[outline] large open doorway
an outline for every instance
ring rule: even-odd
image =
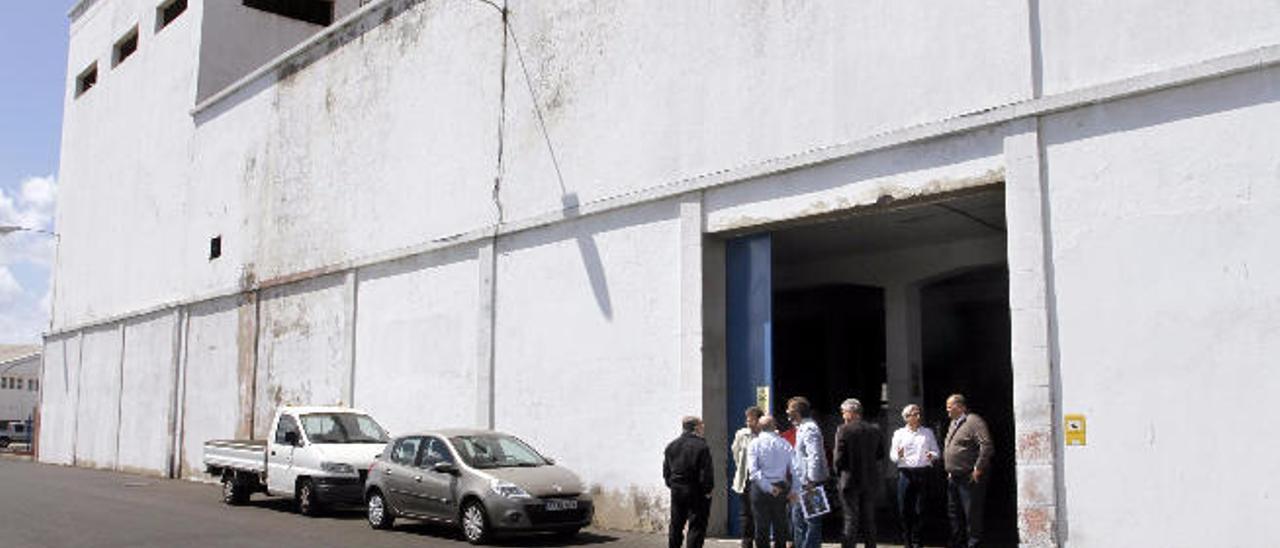
[[[987,536],[992,546],[1017,545],[1008,283],[1003,187],[995,186],[982,190],[878,207],[837,218],[818,219],[740,238],[727,245],[727,293],[728,417],[733,421],[749,403],[766,403],[773,414],[781,416],[787,398],[801,394],[811,400],[830,449],[839,420],[838,405],[846,398],[857,397],[866,408],[865,418],[879,426],[886,440],[903,424],[900,411],[908,402],[922,405],[926,421],[942,443],[946,425],[944,401],[950,393],[965,393],[973,409],[989,421],[998,451],[987,499]],[[945,544],[947,532],[945,481],[939,466],[927,506],[926,541],[931,545]],[[895,508],[894,467],[887,459],[878,512],[879,541],[901,541]],[[831,540],[839,537],[839,517],[834,514],[823,529]],[[731,516],[730,531],[738,530]]]

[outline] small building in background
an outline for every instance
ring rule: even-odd
[[[39,401],[39,378],[41,354],[39,345],[0,345],[0,430],[12,422],[28,422],[32,420]]]

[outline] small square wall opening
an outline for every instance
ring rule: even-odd
[[[79,97],[96,85],[98,73],[97,68],[97,63],[95,62],[79,74],[76,79],[75,96]]]
[[[187,0],[168,0],[157,6],[156,27],[156,31],[163,29],[180,16],[187,9]]]
[[[114,68],[136,52],[138,47],[138,40],[139,36],[137,27],[135,26],[120,39],[116,43],[113,49],[113,58],[112,67]]]
[[[213,260],[219,258],[222,252],[222,237],[219,235],[210,239],[209,248],[209,260]]]

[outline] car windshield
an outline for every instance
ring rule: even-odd
[[[516,437],[500,434],[479,434],[481,435],[456,436],[451,438],[453,445],[467,465],[480,469],[494,468],[543,466],[549,464],[539,453]]]
[[[365,415],[353,413],[311,413],[300,416],[303,429],[310,443],[386,443],[389,439],[385,431],[371,418]]]

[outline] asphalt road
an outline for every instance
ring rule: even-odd
[[[392,531],[372,531],[359,510],[336,512],[324,517],[306,518],[294,513],[288,501],[255,495],[248,506],[234,507],[222,505],[218,486],[182,481],[155,479],[117,473],[38,464],[8,456],[0,456],[0,545],[9,548],[48,547],[237,547],[289,548],[294,547],[469,546],[450,529],[406,521],[398,522]],[[566,546],[659,547],[666,544],[663,536],[587,530],[570,542],[542,536],[529,536],[498,539],[497,546]]]

